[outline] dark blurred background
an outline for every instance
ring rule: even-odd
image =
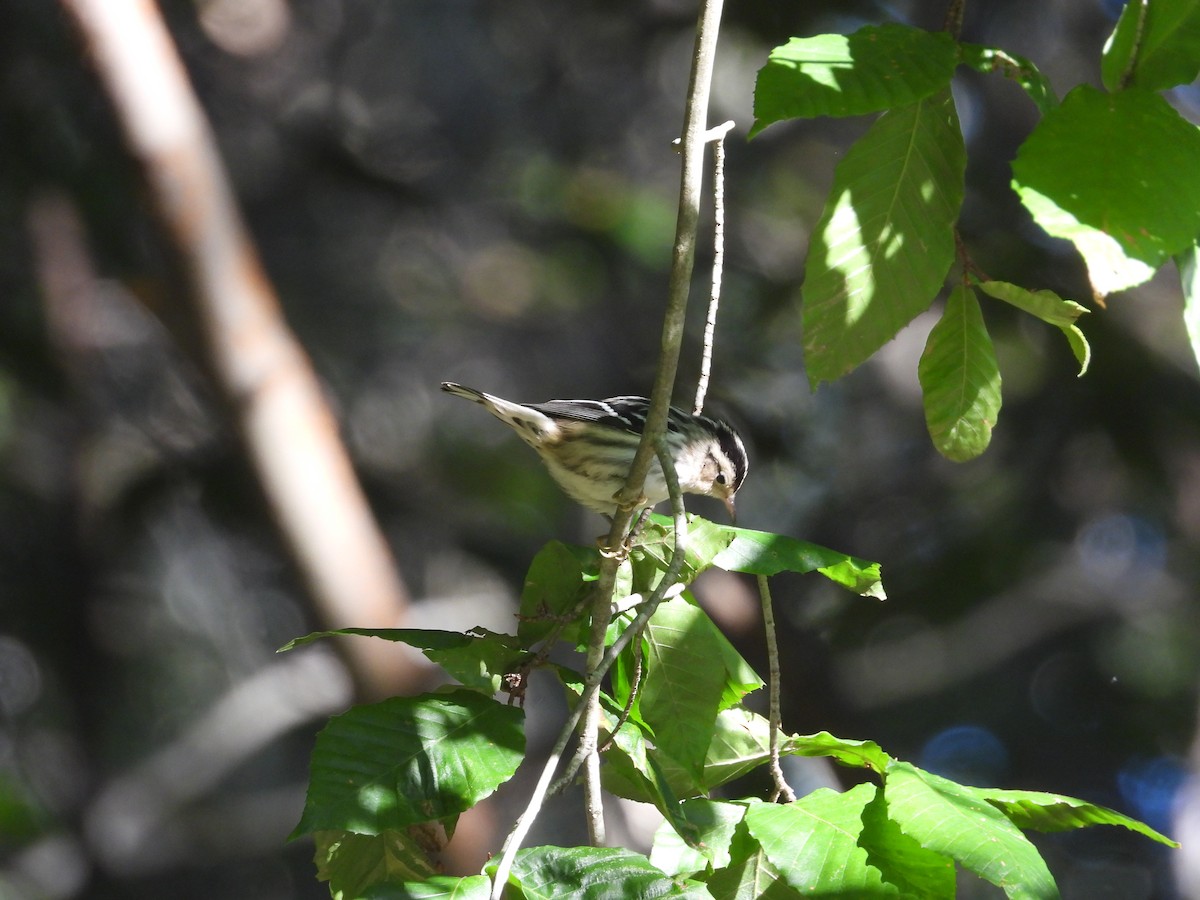
[[[1183,328],[1174,269],[1084,319],[1095,358],[1083,379],[1059,334],[992,301],[984,304],[1004,373],[1004,406],[990,451],[965,466],[938,457],[926,435],[914,370],[932,316],[922,316],[857,373],[810,393],[800,350],[798,299],[806,244],[839,157],[867,122],[822,120],[776,126],[747,144],[755,71],[785,39],[890,19],[940,28],[943,2],[727,2],[709,121],[736,120],[727,148],[727,261],[710,405],[737,421],[752,445],[752,473],[739,499],[740,524],[794,535],[884,563],[886,604],[842,593],[813,576],[776,578],[788,730],[877,739],[891,753],[970,783],[1062,792],[1112,806],[1177,836],[1190,775],[1200,658],[1200,387]],[[311,355],[415,602],[414,625],[509,629],[525,565],[547,539],[590,542],[604,524],[561,497],[531,452],[484,412],[436,390],[448,378],[522,400],[648,392],[657,353],[678,184],[677,137],[696,16],[694,3],[519,0],[174,0],[162,5],[288,319]],[[4,0],[0,23],[0,898],[322,898],[307,842],[284,843],[300,812],[314,731],[354,700],[348,676],[331,648],[275,656],[282,642],[318,627],[228,421],[174,316],[180,302],[173,267],[105,98],[55,2]],[[1037,116],[1014,83],[962,73],[955,86],[970,158],[962,232],[975,261],[992,276],[1086,301],[1089,291],[1079,258],[1034,228],[1009,190],[1009,162]],[[1041,66],[1061,95],[1080,81],[1099,84],[1099,54],[1121,4],[1096,0],[997,0],[968,4],[963,38],[1024,54]],[[1113,828],[1038,838],[1066,898],[1200,898],[1200,880],[1180,889],[1173,869],[1190,857]],[[752,585],[714,572],[696,591],[751,662],[764,666]],[[522,798],[518,787],[464,832],[461,865],[476,870]],[[702,249],[677,397],[689,403],[697,371],[709,253]],[[65,265],[90,273],[94,287],[75,305],[52,302],[46,281]],[[535,736],[555,730],[553,689],[534,685]],[[584,839],[571,819],[534,835],[533,843]],[[1183,88],[1171,100],[1195,121],[1197,93]],[[963,878],[962,897],[1000,895]]]

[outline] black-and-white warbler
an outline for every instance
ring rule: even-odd
[[[646,398],[633,396],[612,397],[605,400],[555,400],[534,404],[516,403],[448,381],[440,386],[444,391],[479,403],[515,430],[522,440],[538,452],[553,478],[570,497],[591,510],[610,516],[616,511],[615,495],[624,485],[644,428],[649,403]],[[747,473],[748,459],[742,439],[728,424],[702,416],[692,415],[672,407],[669,411],[666,438],[683,492],[712,496],[723,501],[733,517],[735,497]],[[658,503],[670,496],[660,465],[655,457],[643,487],[647,507]]]

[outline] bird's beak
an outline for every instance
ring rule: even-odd
[[[735,499],[733,495],[724,498],[723,502],[729,513],[732,524],[736,524],[736,518]]]

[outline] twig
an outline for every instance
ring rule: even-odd
[[[785,802],[793,802],[796,798],[794,792],[786,782],[780,765],[779,738],[781,727],[780,692],[780,673],[777,637],[768,580],[765,575],[759,575],[757,579],[763,613],[769,665],[769,709],[770,732],[769,738],[770,760],[770,770],[774,786],[771,801],[775,802],[782,797]]]
[[[691,276],[693,269],[702,187],[705,126],[718,30],[724,0],[705,0],[698,23],[681,142],[682,167],[676,232],[658,365],[643,437],[636,454],[625,486],[618,495],[623,507],[634,508],[641,493],[657,439],[664,431],[679,359]],[[622,538],[628,515],[615,517],[611,545]]]
[[[713,243],[713,257],[710,298],[704,334],[700,373],[694,406],[694,414],[698,415],[702,413],[710,378],[712,357],[723,272],[725,207],[724,202],[724,137],[735,124],[730,121],[709,131],[713,136],[713,210],[714,220]]]
[[[140,161],[155,207],[181,258],[208,367],[234,418],[278,526],[326,627],[399,625],[408,601],[406,591],[360,489],[310,362],[283,319],[278,303],[240,217],[209,128],[155,4],[133,0],[60,0],[84,39],[87,51],[110,97],[131,152]],[[417,665],[382,642],[364,641],[345,646],[358,685],[370,696],[392,693],[417,679]]]
[[[697,27],[680,147],[682,162],[676,232],[657,370],[642,437],[624,486],[616,495],[617,504],[607,541],[609,547],[619,547],[624,542],[634,510],[644,503],[643,487],[657,442],[664,433],[680,355],[690,282],[693,269],[703,175],[704,137],[718,31],[724,0],[703,0]],[[619,559],[614,555],[603,558],[597,581],[588,654],[589,669],[603,641],[611,615],[612,596]],[[598,700],[593,697],[580,740],[593,749],[596,745],[600,713]],[[598,781],[585,781],[585,790],[598,789]],[[590,819],[593,836],[604,828]],[[599,807],[595,798],[587,803],[592,810]]]
[[[656,452],[664,471],[670,494],[674,523],[675,547],[667,570],[651,595],[640,608],[638,616],[616,639],[604,654],[596,668],[587,673],[579,701],[569,715],[545,764],[525,809],[505,841],[500,854],[490,896],[492,900],[500,900],[515,856],[550,791],[552,778],[564,751],[585,711],[599,695],[599,688],[605,676],[620,654],[634,637],[640,635],[669,589],[677,583],[686,556],[687,538],[687,520],[681,492],[665,440],[661,435],[656,443]]]
[[[956,39],[960,39],[965,10],[966,0],[951,0],[947,9],[943,29]]]

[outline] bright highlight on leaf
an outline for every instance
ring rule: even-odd
[[[364,835],[376,835],[435,820],[455,817],[492,792],[513,774],[524,753],[523,711],[466,689],[434,697],[392,698],[376,704],[355,707],[331,720],[318,736],[312,758],[310,782],[305,811],[292,837],[323,830],[342,830]]]
[[[1200,247],[1194,244],[1176,257],[1176,264],[1179,271],[1184,298],[1184,321],[1189,341],[1196,359],[1200,364],[1200,268],[1197,257]]]
[[[950,295],[941,318],[931,331],[918,366],[918,376],[922,388],[927,426],[934,445],[942,454],[955,461],[964,461],[978,456],[987,448],[1001,405],[1001,380],[995,353],[976,298],[968,288],[959,285]]]
[[[786,44],[775,48],[758,76],[755,91],[753,137],[769,125],[788,118],[861,115],[920,101],[947,87],[957,63],[955,42],[945,32],[930,32],[897,24],[878,26],[867,26],[850,35],[824,34],[809,38],[793,38]]]
[[[954,258],[953,228],[962,202],[965,153],[953,100],[946,92],[883,115],[849,151],[837,168],[831,194],[811,241],[802,292],[805,358],[811,385],[843,376],[871,356],[934,300]]]
[[[1200,130],[1182,118],[1160,95],[1135,89],[1109,95],[1083,84],[1070,92],[1059,108],[1047,115],[1022,146],[1013,164],[1014,186],[1031,215],[1049,234],[1071,240],[1086,261],[1094,292],[1100,297],[1144,282],[1167,258],[1191,245],[1200,230]]]
[[[998,73],[1014,81],[1024,89],[1043,115],[1057,106],[1058,100],[1051,84],[1032,62],[1024,57],[997,48],[963,42],[959,44],[960,61],[982,73]]]

